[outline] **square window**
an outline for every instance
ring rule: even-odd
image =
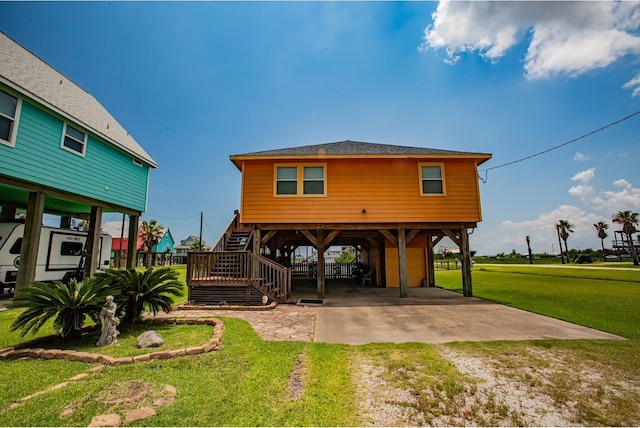
[[[276,195],[297,195],[297,167],[277,167],[276,178]]]
[[[444,185],[442,165],[420,165],[421,177],[421,194],[426,195],[444,195]]]
[[[65,127],[65,132],[62,143],[62,147],[74,152],[76,152],[81,155],[84,155],[86,144],[86,134],[79,130],[67,124]]]
[[[304,167],[303,178],[303,194],[308,195],[322,195],[325,193],[324,188],[324,167],[309,166],[311,167]]]

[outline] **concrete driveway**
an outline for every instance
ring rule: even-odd
[[[529,340],[536,339],[601,339],[624,340],[618,336],[551,318],[474,298],[466,298],[457,293],[437,288],[423,288],[409,289],[409,298],[400,298],[398,289],[387,289],[348,287],[337,292],[327,289],[327,297],[317,309],[314,342],[357,344],[381,342],[399,343],[408,342],[438,343],[462,341]]]

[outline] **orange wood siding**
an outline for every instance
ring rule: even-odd
[[[352,223],[393,222],[481,222],[480,202],[475,161],[471,159],[447,159],[427,158],[405,159],[333,159],[312,158],[293,162],[250,160],[243,163],[241,223]],[[326,163],[326,184],[327,194],[323,196],[308,196],[282,197],[274,196],[274,164],[300,166],[319,163]],[[418,164],[422,162],[444,162],[444,176],[446,196],[421,196]],[[366,208],[366,214],[361,213]]]

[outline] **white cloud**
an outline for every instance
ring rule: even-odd
[[[592,186],[588,186],[578,185],[579,186],[574,186],[570,188],[568,192],[573,196],[579,197],[581,199],[587,201],[591,199],[594,194],[594,189]]]
[[[569,205],[562,205],[550,212],[541,214],[535,219],[518,222],[506,221],[501,224],[502,236],[501,244],[505,246],[526,247],[525,237],[530,236],[532,252],[552,252],[552,248],[557,254],[558,250],[558,243],[555,225],[561,219],[565,219],[574,225],[574,231],[568,240],[569,248],[599,248],[599,242],[592,225],[602,220],[601,216],[587,212],[575,206]]]
[[[590,182],[594,177],[596,168],[595,167],[584,171],[582,171],[574,175],[571,179],[573,181],[579,181],[586,184]]]
[[[578,152],[577,152],[574,157],[574,160],[577,161],[582,162],[591,160],[590,159],[590,157],[583,154],[584,153]]]
[[[640,96],[640,73],[637,74],[637,75],[628,82],[623,85],[623,89],[627,89],[632,90],[632,96]]]
[[[530,79],[544,79],[560,74],[575,76],[593,69],[606,67],[627,54],[640,54],[640,35],[634,32],[640,25],[640,2],[633,1],[613,2],[596,1],[590,2],[527,2],[478,1],[462,2],[445,0],[440,2],[432,16],[433,22],[425,30],[421,51],[431,49],[444,49],[448,55],[445,61],[455,64],[463,53],[477,53],[482,57],[494,63],[506,54],[508,50],[530,36],[530,44],[524,60],[525,76]],[[632,90],[634,96],[640,94],[640,74],[625,84],[624,88]]]

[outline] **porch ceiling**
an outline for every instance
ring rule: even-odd
[[[75,195],[68,195],[54,189],[50,189],[28,183],[23,183],[10,179],[6,179],[0,176],[0,206],[14,206],[21,209],[26,209],[27,207],[30,192],[39,191],[45,193],[45,206],[44,211],[48,214],[72,216],[78,218],[89,217],[92,206],[99,206],[103,208],[105,212],[120,212],[128,214],[140,214],[124,208],[114,206],[106,203]]]

